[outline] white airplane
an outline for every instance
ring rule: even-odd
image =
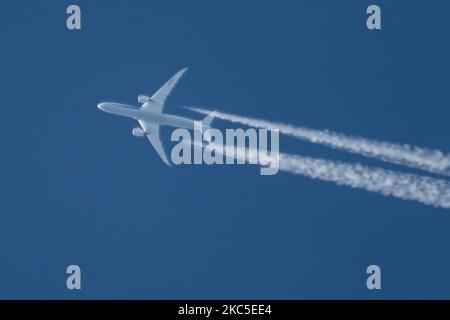
[[[169,166],[171,165],[167,157],[160,139],[160,126],[165,125],[179,128],[194,129],[194,120],[173,115],[165,114],[163,112],[165,101],[183,74],[187,71],[187,67],[178,72],[168,81],[151,97],[143,95],[138,95],[138,102],[143,105],[139,108],[127,105],[111,102],[104,102],[97,105],[100,110],[117,115],[133,118],[138,121],[141,127],[132,128],[132,135],[139,137],[147,136],[150,142],[163,161]],[[202,121],[202,131],[209,129],[214,118],[213,114],[206,116]]]

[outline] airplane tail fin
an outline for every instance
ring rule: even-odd
[[[209,140],[211,140],[211,135],[210,137],[209,131],[205,131],[211,128],[211,125],[215,118],[215,112],[213,112],[209,114],[202,120],[202,129],[206,139]]]
[[[204,129],[207,129],[211,127],[211,125],[215,118],[215,112],[213,112],[208,115],[202,120],[202,124],[204,127]]]

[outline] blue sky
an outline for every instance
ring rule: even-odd
[[[148,142],[130,135],[135,122],[100,112],[95,105],[105,99],[137,105],[137,94],[151,94],[177,71],[187,65],[190,69],[170,98],[167,112],[201,119],[178,105],[210,106],[226,112],[350,134],[450,151],[450,121],[449,3],[445,1],[375,1],[382,9],[382,31],[367,31],[365,10],[372,1],[94,1],[16,1],[2,4],[0,78],[2,105],[1,119],[0,248],[0,298],[59,298],[207,299],[224,298],[283,299],[322,298],[450,298],[450,211],[284,173],[273,176],[260,176],[258,168],[250,166],[193,166],[165,167]],[[352,162],[415,173],[419,172],[280,136],[280,150],[290,153]],[[82,31],[68,31],[65,26],[67,5],[77,3],[82,9]],[[77,263],[82,269],[82,291],[66,290],[66,266]],[[372,263],[382,268],[382,291],[367,291],[365,269]],[[225,121],[216,121],[218,128],[230,127]],[[168,128],[162,136],[170,137]]]

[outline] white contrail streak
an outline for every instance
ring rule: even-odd
[[[450,154],[445,154],[439,150],[433,150],[412,146],[380,141],[372,140],[361,137],[350,136],[326,130],[319,130],[302,127],[298,127],[286,124],[246,117],[195,107],[185,107],[188,109],[203,114],[209,114],[214,111],[216,117],[225,120],[259,128],[278,129],[281,133],[292,136],[296,138],[357,154],[409,167],[447,176],[450,176]]]
[[[292,173],[326,181],[333,182],[339,185],[343,185],[368,191],[379,193],[386,196],[391,196],[406,200],[414,200],[429,205],[449,209],[450,207],[450,183],[445,180],[392,171],[379,168],[375,168],[367,167],[357,163],[356,164],[344,163],[312,158],[281,154],[280,157],[280,170]]]
[[[448,209],[450,209],[450,182],[446,180],[387,170],[380,168],[367,167],[357,163],[354,164],[280,153],[279,162],[280,170],[294,174],[308,177],[313,179],[317,179],[381,194],[385,196],[391,196],[405,200],[410,200],[420,202],[427,205]],[[270,156],[265,153],[254,150],[242,148],[236,148],[235,158],[240,158],[248,161],[251,157],[257,164],[265,164],[270,163]],[[215,151],[222,155],[233,154],[227,150],[234,147],[215,145]],[[194,143],[194,148],[199,146]]]

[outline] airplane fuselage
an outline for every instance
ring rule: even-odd
[[[209,135],[206,130],[211,128],[211,124],[214,119],[214,113],[207,116],[200,121],[195,121],[191,119],[187,118],[163,113],[165,102],[170,93],[182,75],[187,71],[186,67],[178,72],[170,79],[156,92],[151,97],[144,95],[139,95],[137,100],[141,104],[140,108],[129,105],[112,102],[106,102],[100,103],[96,106],[102,111],[116,115],[131,118],[137,120],[140,126],[132,129],[133,136],[138,137],[146,137],[165,164],[172,166],[167,156],[160,138],[160,126],[169,126],[182,129],[194,130],[196,132]]]
[[[98,108],[106,112],[117,115],[132,118],[139,121],[140,120],[151,123],[156,123],[159,125],[164,125],[179,128],[194,129],[194,120],[191,119],[173,115],[160,113],[156,113],[149,110],[144,110],[128,105],[111,102],[107,102],[98,104]]]

